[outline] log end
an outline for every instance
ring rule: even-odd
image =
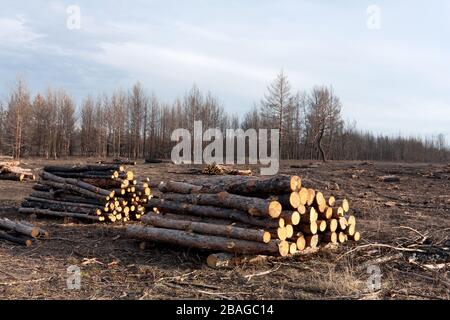
[[[283,240],[284,241],[280,241],[279,245],[278,243],[279,252],[282,257],[285,257],[289,254],[290,246],[288,242]]]
[[[282,208],[281,204],[277,201],[271,201],[269,204],[269,215],[273,218],[277,218],[281,215],[282,209]]]
[[[263,234],[263,242],[265,243],[269,243],[271,239],[271,235],[270,232],[265,231]]]

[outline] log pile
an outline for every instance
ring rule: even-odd
[[[18,244],[27,246],[31,246],[35,243],[38,238],[48,238],[50,234],[46,231],[27,222],[21,221],[13,221],[6,218],[0,218],[0,239],[5,240]]]
[[[356,228],[356,219],[350,212],[350,206],[346,199],[336,199],[331,194],[327,197],[297,176],[278,175],[270,178],[265,178],[234,176],[226,176],[183,181],[171,181],[163,182],[158,186],[161,194],[149,200],[146,206],[148,213],[141,219],[143,223],[129,226],[127,232],[129,236],[144,241],[160,242],[185,247],[200,249],[215,252],[226,252],[236,254],[248,254],[278,256],[300,253],[306,250],[330,243],[337,244],[350,240],[359,241],[360,235]]]
[[[33,192],[25,198],[19,211],[20,213],[59,217],[67,217],[91,221],[111,221],[109,222],[136,220],[144,213],[144,206],[152,195],[147,182],[138,181],[132,171],[126,171],[123,166],[115,165],[76,165],[74,166],[46,166],[40,174],[40,181],[33,188]]]
[[[221,165],[214,163],[210,164],[206,164],[202,170],[202,174],[209,175],[239,175],[248,176],[252,175],[252,171],[250,170],[239,170],[232,167],[234,166]]]
[[[28,180],[35,180],[35,177],[31,169],[20,168],[20,162],[13,160],[5,160],[1,159],[0,162],[0,180],[7,180],[20,181],[20,182]]]

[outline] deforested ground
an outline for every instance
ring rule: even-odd
[[[349,242],[333,250],[322,250],[315,254],[281,259],[272,259],[256,265],[244,265],[230,269],[211,269],[206,264],[207,253],[148,243],[143,251],[135,240],[127,239],[122,225],[85,224],[72,220],[38,218],[35,223],[51,232],[50,239],[28,248],[0,240],[0,299],[172,299],[177,298],[214,299],[450,299],[450,166],[446,164],[347,162],[311,163],[307,161],[282,162],[280,173],[297,174],[317,182],[326,193],[348,197],[363,238],[358,244]],[[0,216],[28,220],[29,216],[21,216],[14,211],[31,190],[32,182],[0,181]],[[148,177],[153,181],[168,179],[193,178],[194,174],[185,174],[191,166],[176,166],[169,163],[141,164],[131,167],[139,175]],[[73,265],[81,267],[81,289],[67,289],[67,268]],[[23,161],[23,167],[37,169],[47,164],[79,163],[87,160],[48,161],[29,159]],[[378,177],[395,174],[401,182],[381,182]]]

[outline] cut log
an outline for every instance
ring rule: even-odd
[[[332,218],[337,219],[339,219],[344,216],[344,211],[342,207],[336,207],[338,208],[333,208],[332,217]]]
[[[309,206],[313,205],[315,199],[315,195],[316,193],[314,189],[306,189],[308,190],[308,194],[307,205]]]
[[[300,222],[300,213],[297,211],[282,211],[280,217],[283,218],[286,224],[294,225],[294,226],[299,224]]]
[[[315,222],[313,222],[309,224],[301,224],[295,227],[299,230],[305,235],[313,235],[317,234],[318,229],[317,227],[317,223]]]
[[[3,239],[8,241],[11,242],[29,247],[33,245],[34,241],[31,239],[19,236],[12,235],[6,232],[2,231],[0,231],[0,239]]]
[[[331,220],[327,220],[326,223],[327,225],[326,230],[330,232],[335,232],[337,230],[338,226],[338,220],[336,219],[329,219]]]
[[[288,238],[292,238],[294,234],[294,229],[292,225],[289,224],[285,226],[286,232],[286,237]]]
[[[227,219],[263,228],[269,228],[274,229],[280,227],[279,221],[269,218],[271,217],[263,218],[253,217],[244,212],[232,209],[209,206],[196,205],[180,202],[168,201],[160,199],[151,198],[145,206],[152,211],[154,207],[158,208],[161,212],[184,214],[193,215],[206,218],[208,217],[212,218]]]
[[[285,210],[296,209],[299,207],[300,203],[300,197],[298,192],[292,192],[289,194],[269,197],[269,200],[274,200],[279,202]]]
[[[300,222],[303,223],[315,223],[318,219],[318,215],[316,210],[312,207],[311,207],[309,211],[307,213],[300,215]]]
[[[23,224],[16,222],[10,220],[5,218],[6,219],[0,219],[0,229],[4,229],[16,232],[17,233],[35,238],[39,236],[39,228],[27,226]]]
[[[336,200],[334,196],[330,196],[328,200],[327,205],[330,207],[334,207],[335,205]]]
[[[65,190],[81,195],[91,198],[92,198],[104,201],[106,196],[101,195],[79,187],[70,184],[53,182],[54,181],[42,180],[41,183],[50,187],[57,190]]]
[[[230,226],[226,226],[197,222],[193,222],[184,220],[173,220],[165,218],[155,214],[146,214],[141,219],[144,223],[163,228],[190,231],[195,232],[193,233],[221,236],[234,239],[239,239],[256,242],[269,243],[271,239],[271,236],[269,232],[262,230],[253,230]]]
[[[305,206],[304,205],[300,205],[297,209],[297,210],[301,216],[302,215],[305,214],[307,210]]]
[[[286,256],[289,252],[289,243],[286,241],[277,241],[273,240],[266,244],[262,243],[254,242],[243,240],[230,239],[222,237],[207,235],[202,235],[180,230],[176,230],[160,228],[148,227],[137,225],[132,225],[127,227],[127,235],[133,238],[147,241],[158,242],[196,249],[205,250],[222,251],[234,253],[249,254],[262,254]]]
[[[306,241],[304,235],[301,233],[297,233],[297,241],[296,239],[297,250],[302,251],[306,248]]]
[[[318,215],[321,219],[327,220],[332,219],[333,215],[333,208],[331,207],[325,207],[324,211],[323,212],[319,212]]]
[[[324,220],[317,220],[316,223],[317,223],[318,231],[323,232],[326,230],[327,226],[327,222]]]
[[[347,199],[342,199],[344,200],[337,200],[335,203],[336,206],[338,207],[342,207],[342,208],[345,214],[346,213],[349,211],[349,203]]]
[[[356,231],[354,235],[352,236],[349,235],[348,238],[350,240],[356,241],[356,242],[360,240],[361,237],[360,232]]]
[[[356,225],[356,218],[352,215],[350,215],[347,219],[348,226],[349,225]]]
[[[56,194],[52,192],[35,191],[30,194],[30,197],[51,200],[60,201],[81,204],[88,204],[98,206],[99,204],[102,205],[106,203],[105,199],[100,200],[98,199],[93,199],[89,198],[70,195],[59,193],[61,194],[57,195]]]
[[[23,181],[25,177],[26,176],[22,173],[3,173],[1,174],[0,175],[0,180],[4,180],[19,181]]]
[[[316,248],[319,242],[319,236],[317,235],[310,235],[305,237],[306,247],[315,248]]]
[[[345,231],[346,235],[349,236],[354,236],[356,231],[356,226],[353,224],[349,224]]]
[[[81,207],[73,203],[67,205],[55,202],[54,203],[46,201],[33,201],[26,198],[22,203],[22,207],[27,208],[48,209],[53,211],[62,212],[76,212],[88,215],[94,215],[97,209],[102,209],[102,207],[91,208]]]
[[[323,234],[321,241],[328,243],[332,243],[336,244],[338,241],[338,236],[336,232],[330,232]]]
[[[340,232],[338,233],[337,234],[337,239],[339,243],[343,243],[345,242],[347,237],[346,236],[344,232]]]
[[[285,194],[300,190],[301,186],[301,178],[297,176],[279,175],[273,177],[264,179],[251,177],[235,176],[229,176],[217,177],[213,179],[198,179],[186,181],[193,184],[202,186],[202,193],[215,193],[225,191],[233,194],[258,196],[265,195],[274,195]]]
[[[71,185],[74,187],[83,189],[99,195],[106,196],[110,195],[110,191],[105,189],[99,188],[90,184],[76,179],[59,177],[48,172],[43,172],[40,174],[43,179],[47,180],[66,185]]]
[[[300,204],[304,206],[307,204],[309,197],[309,192],[307,188],[301,188],[299,192]]]
[[[345,217],[341,217],[341,219],[340,217],[338,221],[338,225],[340,229],[341,230],[345,230],[347,228],[348,224],[347,219]]]
[[[291,242],[293,243],[290,243],[289,248],[289,254],[294,255],[297,251],[297,246],[295,242]]]
[[[93,216],[81,213],[69,212],[58,212],[46,209],[30,208],[19,208],[19,213],[30,214],[42,215],[46,216],[63,217],[61,218],[70,217],[79,219],[83,219],[93,221],[99,221],[99,217],[97,216]]]
[[[321,192],[316,192],[314,202],[314,204],[318,212],[321,213],[325,212],[327,206],[325,198]]]
[[[47,172],[70,172],[74,173],[76,172],[97,171],[112,171],[117,170],[119,169],[119,165],[115,164],[116,165],[96,165],[93,164],[89,165],[54,165],[46,166],[42,169]]]
[[[276,201],[270,201],[258,198],[246,197],[232,194],[225,192],[221,192],[217,194],[185,194],[185,195],[170,193],[165,193],[164,198],[171,201],[185,202],[193,204],[206,205],[235,209],[248,212],[249,214],[253,216],[278,218],[282,211],[282,207],[280,203]]]

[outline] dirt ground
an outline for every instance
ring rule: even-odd
[[[231,269],[213,270],[205,264],[207,253],[153,244],[148,244],[145,250],[141,250],[137,242],[126,238],[123,225],[83,224],[76,221],[39,218],[33,222],[51,232],[51,237],[29,248],[19,246],[0,240],[0,298],[7,299],[244,299],[450,299],[450,165],[349,162],[333,162],[310,165],[307,161],[283,162],[280,172],[299,175],[317,182],[317,188],[325,193],[348,197],[363,238],[359,243],[348,243],[333,250],[322,250],[315,254],[270,260],[258,265],[244,265]],[[33,184],[0,180],[0,216],[28,220],[28,216],[21,216],[14,211],[31,190]],[[138,164],[132,168],[138,174],[156,180],[187,177],[174,171],[184,170],[170,163],[157,164]],[[68,276],[67,268],[73,265],[81,267],[81,289],[69,290],[66,283]],[[24,167],[38,169],[45,165],[57,161],[24,160]],[[401,178],[401,183],[386,183],[377,181],[377,177],[393,173]],[[82,161],[72,160],[56,162],[77,163]],[[300,169],[292,169],[290,165],[299,165]]]

